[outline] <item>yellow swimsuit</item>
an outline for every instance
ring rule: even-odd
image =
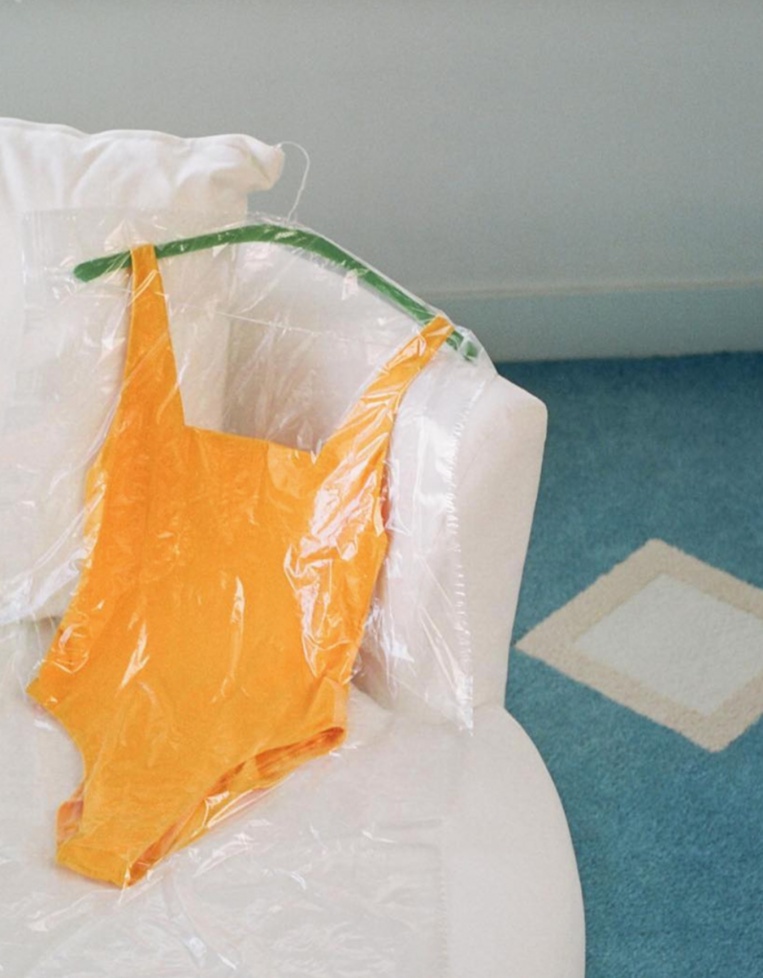
[[[123,885],[134,883],[160,858],[198,837],[246,793],[272,785],[306,760],[331,750],[345,737],[348,684],[387,542],[381,513],[384,466],[395,414],[407,387],[451,333],[453,326],[441,316],[432,320],[382,369],[336,431],[316,454],[260,439],[195,428],[185,424],[160,275],[152,245],[132,252],[133,296],[126,366],[120,399],[110,430],[87,479],[88,537],[93,544],[76,592],[29,693],[63,724],[83,755],[84,781],[58,812],[57,861],[85,875]]]

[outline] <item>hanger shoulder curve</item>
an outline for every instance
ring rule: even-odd
[[[316,254],[344,270],[356,273],[368,287],[392,302],[422,325],[429,322],[437,315],[437,311],[406,292],[394,283],[328,239],[312,231],[269,222],[263,222],[234,227],[156,245],[156,256],[160,259],[226,245],[253,242],[271,242]],[[80,263],[74,269],[74,275],[83,282],[91,281],[104,274],[131,267],[131,256],[129,250],[118,253]],[[476,359],[478,347],[456,328],[447,341],[468,360]]]

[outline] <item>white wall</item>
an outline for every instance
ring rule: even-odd
[[[298,140],[311,152],[313,169],[298,217],[369,260],[415,291],[476,313],[485,298],[508,303],[485,336],[495,355],[512,356],[510,297],[671,290],[721,284],[729,296],[763,284],[763,4],[756,0],[570,0],[541,3],[537,0],[384,0],[264,0],[0,0],[0,114],[65,123],[87,130],[128,127],[164,129],[186,135],[243,130],[269,141]],[[619,352],[617,319],[594,328],[563,318],[534,343],[530,316],[528,356]],[[754,302],[751,315],[720,346],[763,348],[763,316]],[[300,157],[294,153],[281,189],[263,208],[286,211],[300,174]],[[663,352],[659,338],[672,330],[669,319],[646,344],[623,352]],[[690,338],[688,348],[714,346],[713,336]]]

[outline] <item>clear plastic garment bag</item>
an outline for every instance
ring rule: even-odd
[[[101,212],[38,213],[28,220],[26,259],[28,312],[19,385],[2,436],[0,711],[2,889],[0,893],[0,961],[19,976],[89,975],[447,975],[441,835],[472,720],[472,660],[453,486],[455,459],[466,413],[495,371],[474,337],[325,239],[303,228],[256,220],[207,240],[194,237],[193,215]],[[144,277],[154,313],[167,326],[166,344],[147,332],[136,355],[136,282],[129,249],[148,242],[161,278]],[[93,853],[117,845],[105,826],[111,797],[144,828],[160,796],[173,816],[125,842],[127,874]],[[165,501],[160,488],[183,480],[183,507]],[[61,858],[61,839],[78,839],[79,865]],[[35,705],[25,689],[35,676],[45,689]],[[254,735],[246,704],[269,721]],[[163,775],[156,797],[146,771]],[[55,712],[77,733],[75,746]],[[135,741],[126,767],[125,741]]]

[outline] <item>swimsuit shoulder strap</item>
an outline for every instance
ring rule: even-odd
[[[456,328],[445,316],[438,315],[427,324],[392,357],[371,382],[339,428],[329,439],[327,443],[345,442],[355,444],[364,437],[377,438],[381,433],[390,433],[400,403],[409,386]]]
[[[175,359],[172,347],[164,288],[153,245],[147,244],[132,249],[132,283],[130,317],[126,359],[119,406],[130,406],[154,413],[154,421],[183,425],[183,414]]]

